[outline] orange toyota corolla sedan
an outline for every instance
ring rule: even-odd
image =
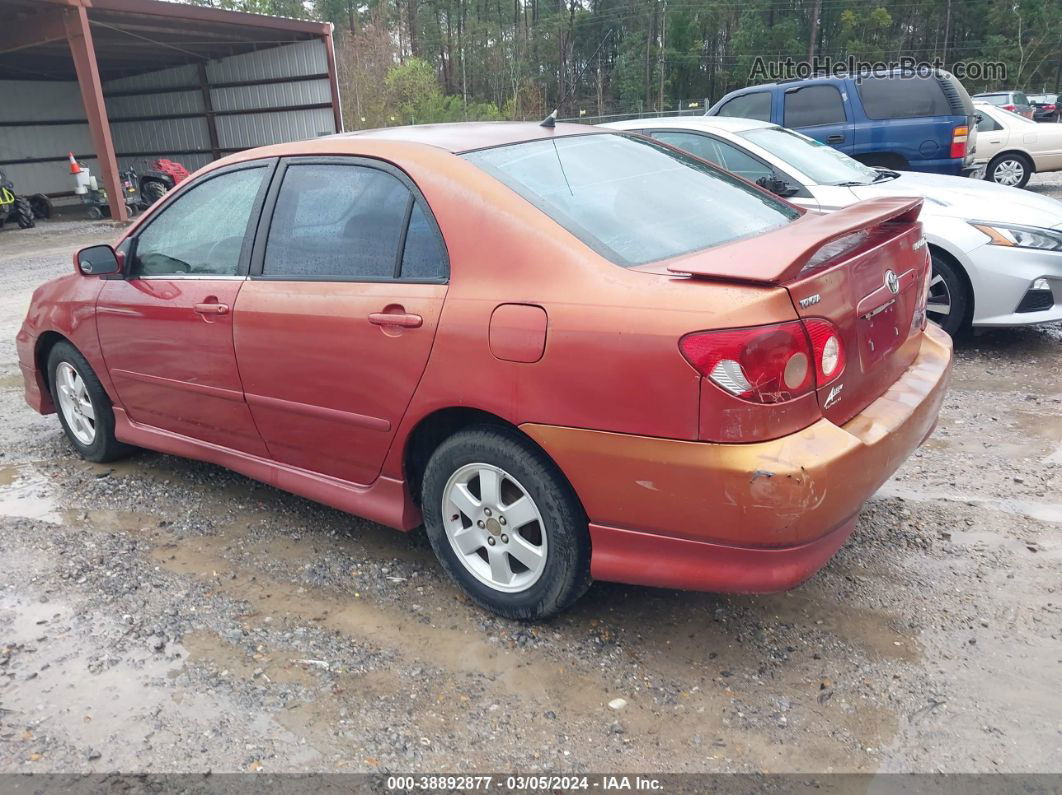
[[[818,571],[851,533],[861,505],[933,430],[952,361],[949,337],[925,321],[929,261],[918,218],[921,200],[881,198],[825,215],[810,214],[724,171],[652,140],[583,126],[497,123],[397,128],[262,148],[227,157],[192,176],[110,246],[91,246],[75,255],[75,272],[38,288],[17,341],[28,401],[39,413],[57,412],[71,443],[84,458],[105,462],[137,446],[211,462],[404,531],[424,524],[444,569],[481,605],[510,618],[548,617],[574,602],[593,579],[689,589],[750,592],[788,589]]]

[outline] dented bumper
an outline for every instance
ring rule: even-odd
[[[521,428],[550,454],[571,481],[591,520],[592,572],[599,579],[672,587],[749,591],[781,589],[795,585],[821,567],[851,532],[858,509],[926,438],[935,424],[951,368],[951,339],[933,325],[925,333],[917,358],[889,390],[841,427],[823,419],[796,433],[772,441],[750,444],[719,444],[673,440],[531,424]]]

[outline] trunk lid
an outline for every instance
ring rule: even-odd
[[[826,216],[808,215],[782,229],[731,245],[723,257],[698,256],[695,260],[669,264],[669,270],[698,277],[741,281],[782,286],[788,291],[797,315],[802,319],[825,318],[836,327],[846,355],[842,373],[816,388],[822,415],[838,425],[846,422],[884,392],[912,364],[919,348],[922,325],[919,303],[929,265],[928,250],[917,218],[922,200],[889,197],[862,202]],[[778,235],[778,231],[795,231],[796,235]]]

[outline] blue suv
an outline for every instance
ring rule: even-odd
[[[785,126],[834,147],[869,166],[967,176],[975,171],[973,156],[977,120],[971,97],[956,78],[945,70],[895,72],[864,76],[825,76],[753,86],[731,92],[706,111],[706,115],[752,118]]]

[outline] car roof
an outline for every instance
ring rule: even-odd
[[[572,123],[558,123],[552,128],[544,127],[538,122],[461,122],[455,123],[416,125],[383,128],[336,134],[328,138],[367,139],[422,144],[455,153],[544,139],[606,132],[587,125]]]
[[[759,120],[736,117],[704,116],[674,116],[670,117],[661,117],[634,119],[608,123],[599,126],[613,129],[632,130],[641,129],[649,127],[658,128],[679,128],[713,130],[724,130],[737,133],[753,129],[776,127],[780,125]]]

